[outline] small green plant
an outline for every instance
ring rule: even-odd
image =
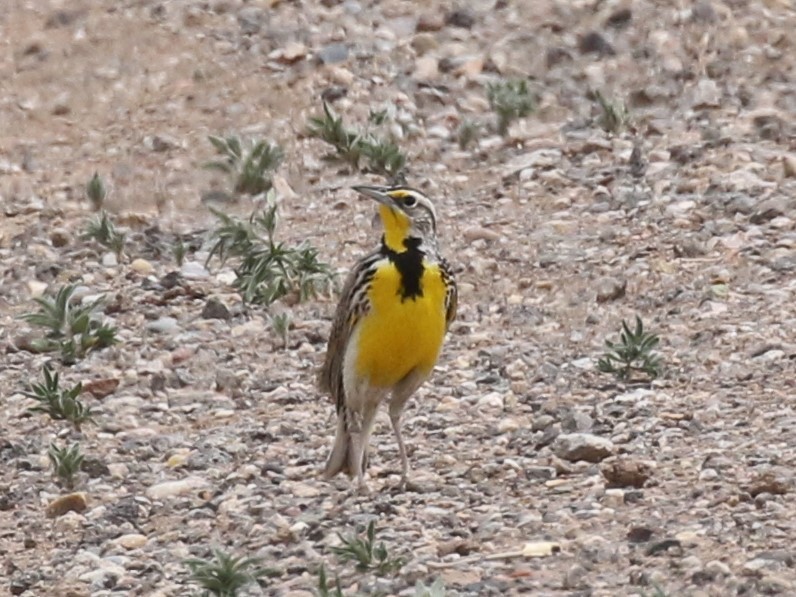
[[[88,352],[111,346],[117,342],[116,329],[92,319],[92,315],[102,302],[102,297],[86,305],[76,306],[72,304],[72,297],[77,285],[68,285],[61,288],[54,298],[40,297],[34,299],[40,307],[38,312],[25,314],[20,318],[33,325],[48,330],[45,337],[33,341],[33,348],[41,352],[60,351],[62,361],[67,364],[71,364],[84,357]]]
[[[64,420],[70,422],[78,432],[82,424],[92,421],[92,414],[90,408],[85,406],[78,398],[82,391],[82,384],[79,383],[68,390],[61,389],[59,383],[59,374],[51,369],[48,364],[43,366],[43,383],[34,383],[29,385],[29,391],[23,392],[24,395],[37,401],[39,405],[29,408],[30,412],[38,412],[48,414],[52,420]]]
[[[213,558],[208,560],[194,559],[187,560],[186,564],[192,573],[190,579],[202,588],[204,597],[214,596],[219,597],[236,597],[243,588],[270,573],[268,569],[261,567],[259,559],[244,557],[235,557],[219,549],[213,549]]]
[[[270,319],[272,328],[276,334],[280,337],[283,347],[287,349],[289,337],[289,332],[292,322],[289,313],[283,311],[283,313],[271,315]]]
[[[391,141],[386,141],[370,137],[362,142],[362,154],[368,158],[368,169],[374,173],[382,175],[389,178],[396,176],[404,170],[406,165],[406,156],[401,152],[399,147]]]
[[[241,260],[235,270],[237,275],[235,283],[246,302],[268,305],[285,296],[295,292],[300,301],[332,288],[336,279],[330,267],[319,260],[317,250],[306,242],[294,247],[276,240],[277,206],[273,193],[269,193],[263,211],[252,213],[247,223],[216,210],[212,210],[221,223],[213,232],[215,242],[208,256],[208,262],[216,255],[223,263],[232,257]]]
[[[420,581],[416,582],[414,597],[445,597],[446,591],[442,578],[437,578],[428,588]]]
[[[515,119],[527,116],[535,109],[536,101],[529,88],[526,80],[510,80],[487,84],[487,98],[491,108],[497,114],[497,129],[499,134],[506,135],[510,125]]]
[[[84,459],[84,457],[80,450],[79,444],[75,443],[69,447],[61,448],[54,444],[51,444],[48,450],[48,455],[55,474],[58,478],[63,487],[71,491],[75,485],[75,478],[79,471]]]
[[[470,120],[464,120],[460,125],[457,132],[457,141],[460,149],[465,150],[477,139],[481,127],[477,122]]]
[[[94,240],[103,246],[110,249],[115,252],[117,256],[121,256],[123,251],[126,238],[125,234],[118,231],[110,218],[103,209],[98,216],[90,220],[86,230],[81,237],[86,240]]]
[[[324,102],[323,107],[324,112],[323,116],[310,118],[307,132],[310,137],[318,138],[334,147],[337,154],[326,158],[336,158],[346,163],[354,169],[358,169],[362,154],[362,140],[360,134],[345,127],[342,117],[336,116],[327,103]]]
[[[605,98],[599,90],[595,90],[592,94],[600,109],[600,114],[598,118],[598,125],[605,131],[611,133],[618,133],[625,129],[629,122],[630,118],[629,113],[624,103],[617,101],[612,101]]]
[[[373,124],[379,126],[387,122],[389,118],[389,111],[386,109],[378,110],[370,109],[368,120]]]
[[[107,195],[106,188],[103,181],[96,171],[93,176],[86,185],[86,195],[95,211],[99,211],[103,208],[105,199]]]
[[[244,148],[239,138],[234,136],[224,138],[210,135],[208,139],[223,159],[206,163],[206,168],[220,171],[232,177],[233,181],[233,189],[235,193],[250,195],[256,195],[270,190],[272,186],[272,175],[283,159],[284,155],[280,147],[262,140],[249,142],[248,147]]]
[[[341,117],[334,114],[328,104],[323,103],[324,116],[310,118],[307,132],[310,137],[318,138],[333,146],[336,152],[325,158],[340,160],[358,171],[363,158],[367,159],[367,169],[372,172],[389,178],[397,176],[405,169],[407,160],[406,156],[393,140],[381,138],[371,133],[363,133],[346,127]],[[374,125],[379,126],[385,123],[389,116],[388,110],[370,111],[369,122]]]
[[[344,597],[340,582],[339,577],[335,576],[334,586],[330,586],[326,573],[325,566],[321,565],[318,575],[319,576],[317,593],[318,597]]]
[[[344,561],[351,561],[355,563],[356,570],[360,572],[373,571],[380,575],[385,575],[398,571],[405,563],[404,559],[390,556],[388,551],[383,541],[376,546],[375,539],[375,523],[372,519],[367,527],[365,539],[357,535],[346,538],[338,534],[343,546],[332,547],[331,551]]]
[[[177,266],[180,267],[183,265],[185,257],[187,253],[187,248],[182,239],[178,237],[175,242],[172,248],[173,255],[175,259]]]
[[[623,319],[620,340],[617,344],[606,339],[607,351],[597,364],[599,371],[612,374],[621,380],[627,380],[635,373],[644,374],[650,379],[654,379],[661,374],[661,358],[653,352],[659,341],[659,336],[644,332],[642,320],[636,315],[636,325],[634,330],[630,329],[627,323]]]

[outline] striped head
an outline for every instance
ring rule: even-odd
[[[436,212],[431,200],[418,190],[403,186],[380,187],[374,186],[354,186],[354,190],[365,196],[375,200],[380,204],[379,211],[384,230],[384,242],[388,249],[396,253],[402,253],[413,247],[426,251],[431,250],[435,252],[437,248],[436,231]]]

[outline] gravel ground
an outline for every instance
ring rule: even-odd
[[[241,594],[311,596],[320,564],[340,576],[344,594],[415,595],[415,583],[442,579],[449,595],[796,595],[794,492],[796,420],[793,403],[796,150],[796,12],[790,0],[664,1],[371,1],[9,0],[0,5],[0,245],[3,364],[0,374],[0,594],[31,596],[194,595],[185,559],[208,556],[212,547],[260,559],[276,572]],[[457,270],[461,306],[435,374],[410,404],[404,426],[418,492],[398,493],[397,449],[384,414],[372,441],[371,497],[353,495],[346,479],[324,482],[318,477],[333,436],[333,407],[314,387],[336,296],[271,307],[292,319],[286,345],[275,332],[267,309],[242,305],[229,267],[205,266],[204,234],[214,219],[200,198],[229,184],[201,167],[214,153],[206,136],[231,133],[278,141],[287,156],[275,177],[284,241],[309,240],[341,274],[376,242],[372,206],[347,187],[379,178],[322,160],[327,148],[304,134],[308,117],[320,114],[323,95],[349,123],[364,126],[371,110],[387,109],[388,127],[409,157],[408,181],[434,197],[439,209],[442,247]],[[28,352],[32,331],[18,316],[34,309],[33,298],[70,282],[85,296],[106,295],[105,320],[119,328],[120,343],[59,370],[65,388],[83,381],[96,421],[77,432],[28,410],[33,403],[21,393],[52,356]],[[595,369],[605,343],[638,314],[659,337],[664,374],[652,383],[623,384]],[[375,519],[379,540],[406,563],[396,574],[357,573],[328,549]],[[96,170],[109,182],[107,208],[129,237],[121,259],[81,237],[91,213],[84,186]],[[526,78],[539,101],[535,112],[496,136],[484,86],[501,78]],[[68,508],[48,466],[47,448],[78,440],[87,458]],[[613,135],[602,131],[592,89],[627,103],[632,126]],[[481,125],[473,144],[461,150],[456,133],[466,121]],[[179,267],[170,249],[180,237],[190,249]],[[223,209],[247,214],[252,204],[242,201]]]

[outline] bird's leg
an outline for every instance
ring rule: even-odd
[[[368,494],[369,491],[365,482],[364,477],[365,470],[368,461],[367,454],[369,439],[373,428],[378,402],[374,404],[368,404],[361,415],[361,426],[356,435],[356,439],[353,446],[354,452],[352,465],[356,471],[358,491],[362,494]]]
[[[401,478],[400,487],[402,490],[406,488],[408,480],[409,466],[400,426],[401,412],[395,412],[391,409],[390,414],[390,418],[393,430],[395,434],[398,446],[401,463]]]

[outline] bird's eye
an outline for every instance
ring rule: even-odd
[[[405,207],[414,207],[417,203],[417,198],[412,195],[407,195],[409,196],[405,197],[403,202]]]

